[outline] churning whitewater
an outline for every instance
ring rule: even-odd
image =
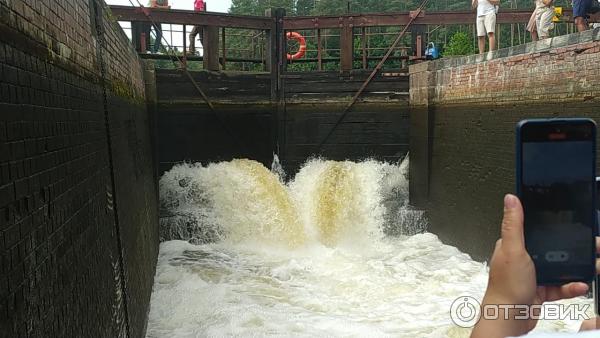
[[[480,299],[487,283],[487,267],[453,247],[442,244],[436,236],[427,232],[423,213],[408,207],[407,159],[398,165],[371,161],[358,163],[328,161],[314,159],[307,162],[293,180],[283,184],[284,174],[275,160],[272,171],[255,161],[237,160],[207,165],[182,164],[165,173],[160,182],[161,204],[161,244],[147,333],[148,337],[287,336],[302,337],[328,336],[359,337],[468,337],[469,330],[456,327],[451,321],[449,313],[451,304],[459,296],[470,295]],[[543,322],[539,330],[570,331],[579,323]]]

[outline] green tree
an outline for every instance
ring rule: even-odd
[[[475,53],[475,47],[473,44],[473,40],[464,32],[456,32],[451,38],[449,42],[444,51],[443,56],[452,56],[467,55]]]
[[[229,12],[233,14],[252,15],[259,16],[263,16],[266,10],[272,8],[282,8],[286,9],[286,15],[295,15],[295,0],[233,0]]]
[[[312,14],[315,8],[316,2],[318,1],[314,0],[297,0],[295,6],[295,11],[296,15],[304,16]]]

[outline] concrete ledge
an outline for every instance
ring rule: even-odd
[[[600,28],[593,30],[547,39],[483,54],[442,59],[411,66],[409,70],[410,76],[410,106],[468,105],[498,106],[529,103],[533,104],[579,102],[600,100],[600,35]]]
[[[460,57],[452,57],[444,58],[434,61],[412,65],[409,70],[410,73],[426,70],[438,70],[472,64],[481,63],[503,58],[526,54],[541,53],[548,52],[553,49],[571,46],[587,42],[600,41],[600,28],[596,28],[585,32],[559,36],[538,41],[507,48],[500,49],[495,51],[486,53]],[[423,64],[431,64],[426,66]]]

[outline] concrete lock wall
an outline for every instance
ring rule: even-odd
[[[410,66],[411,135],[410,144],[411,154],[410,185],[411,203],[428,210],[432,231],[440,236],[443,241],[456,246],[481,260],[489,258],[495,241],[499,238],[503,194],[515,191],[515,124],[523,118],[583,116],[600,120],[600,29],[583,33],[563,36],[498,51],[485,55],[446,59]]]
[[[144,336],[158,248],[157,201],[150,128],[152,122],[146,108],[144,70],[134,50],[104,3],[99,0],[70,1],[0,0],[0,337],[81,337],[91,335],[102,337]]]

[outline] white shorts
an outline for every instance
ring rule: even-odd
[[[477,36],[482,37],[480,36],[485,36],[490,33],[494,33],[495,32],[496,20],[496,15],[493,11],[484,16],[481,16],[477,17]]]
[[[552,20],[555,14],[553,7],[552,8],[546,7],[539,9],[536,13],[536,24],[538,36],[541,38],[545,37],[546,38],[550,37],[550,30],[554,29],[554,24]]]

